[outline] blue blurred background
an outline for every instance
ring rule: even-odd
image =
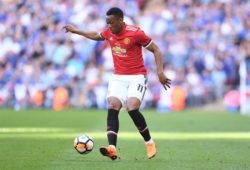
[[[164,69],[167,75],[172,81],[172,88],[166,93],[161,86],[157,78],[154,56],[149,52],[143,49],[145,65],[148,70],[149,86],[142,107],[147,108],[155,107],[160,111],[173,111],[202,106],[222,100],[228,91],[237,90],[240,82],[239,69],[240,62],[246,58],[250,57],[250,1],[246,0],[152,0],[55,0],[38,0],[34,1],[28,0],[0,0],[0,107],[10,107],[18,110],[28,108],[52,108],[56,110],[73,107],[82,109],[87,108],[106,108],[105,98],[108,79],[113,70],[112,58],[109,46],[106,42],[98,42],[89,40],[85,38],[67,33],[62,29],[65,24],[73,24],[81,29],[101,32],[106,25],[105,16],[107,9],[114,6],[120,7],[124,11],[126,23],[140,26],[154,41],[160,48],[164,57]],[[232,102],[238,107],[237,100]]]

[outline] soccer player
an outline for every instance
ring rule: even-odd
[[[66,32],[69,32],[80,35],[93,40],[100,41],[107,40],[111,47],[114,65],[114,73],[109,81],[107,97],[108,104],[107,127],[107,136],[109,144],[107,147],[101,147],[100,150],[101,154],[115,160],[117,156],[116,146],[117,142],[117,136],[119,128],[119,122],[118,115],[120,110],[124,105],[127,109],[128,113],[144,139],[147,151],[147,157],[150,159],[156,155],[156,145],[151,136],[146,122],[143,116],[139,110],[142,101],[147,88],[147,81],[146,74],[147,74],[142,55],[142,46],[154,54],[157,70],[159,80],[165,89],[170,88],[171,81],[164,75],[163,69],[162,54],[158,47],[139,27],[126,24],[123,20],[124,17],[123,12],[120,8],[114,7],[108,10],[106,14],[106,23],[109,26],[100,33],[93,31],[86,31],[80,30],[71,25],[64,26]]]

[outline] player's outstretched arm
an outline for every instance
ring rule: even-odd
[[[152,42],[150,46],[146,48],[154,54],[155,58],[155,60],[157,68],[157,72],[160,83],[162,84],[166,91],[168,87],[169,88],[170,88],[171,82],[171,80],[167,78],[167,77],[164,73],[162,57],[162,54],[158,46],[153,42]]]
[[[66,33],[69,32],[80,35],[92,40],[100,41],[104,40],[99,34],[98,32],[92,31],[85,31],[77,29],[75,26],[68,24],[70,25],[67,25],[63,27],[66,31]]]

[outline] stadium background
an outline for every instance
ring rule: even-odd
[[[239,114],[229,114],[222,102],[230,104],[225,107],[236,112],[239,108],[239,71],[240,63],[250,56],[249,40],[250,26],[250,0],[140,0],[0,0],[0,170],[7,170],[43,170],[82,169],[95,170],[99,169],[136,170],[140,169],[149,170],[182,170],[211,169],[230,170],[228,169],[250,170],[250,117]],[[133,23],[140,26],[160,47],[164,55],[164,67],[167,74],[172,80],[173,84],[170,90],[164,92],[155,73],[154,57],[151,53],[144,50],[145,65],[148,69],[149,89],[143,104],[143,113],[150,129],[153,138],[157,144],[157,156],[151,160],[147,158],[144,143],[136,128],[125,110],[118,115],[120,121],[118,150],[120,159],[112,161],[100,155],[98,148],[107,144],[106,131],[106,109],[105,96],[108,78],[112,72],[112,66],[110,50],[106,43],[90,41],[84,38],[67,33],[62,29],[65,24],[71,23],[82,29],[101,31],[105,26],[105,11],[112,6],[120,6],[125,11],[127,23]],[[73,147],[74,138],[80,134],[87,134],[94,138],[95,148],[89,155],[79,155]],[[246,66],[250,74],[250,61]],[[60,110],[65,108],[71,108],[57,112],[52,109]],[[249,73],[246,82],[250,83]],[[188,109],[176,112],[184,108]]]
[[[112,59],[109,47],[106,42],[95,42],[79,36],[68,34],[62,29],[65,24],[71,23],[82,29],[101,31],[105,26],[105,11],[112,6],[122,7],[126,16],[125,21],[140,26],[159,46],[164,56],[164,70],[172,81],[172,88],[166,93],[158,82],[153,55],[149,52],[144,51],[145,64],[148,70],[149,87],[142,107],[155,107],[161,111],[180,110],[184,108],[200,106],[222,100],[227,92],[239,88],[239,63],[245,58],[250,56],[250,2],[246,0],[167,0],[118,0],[53,0],[39,0],[35,1],[27,0],[18,1],[12,0],[0,0],[0,107],[12,107],[18,110],[28,108],[52,108],[59,110],[65,107],[84,108],[106,108],[105,96],[108,79],[112,72]],[[231,106],[237,109],[239,105],[238,100],[234,100]]]

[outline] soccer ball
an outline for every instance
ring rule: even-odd
[[[74,147],[78,153],[83,154],[87,154],[91,152],[92,151],[94,147],[94,143],[93,138],[87,135],[83,134],[81,135],[76,137],[74,141]]]

